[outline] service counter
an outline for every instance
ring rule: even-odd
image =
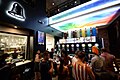
[[[19,80],[27,80],[32,77],[33,73],[33,62],[30,60],[25,60],[23,61],[17,62],[16,61],[15,66],[11,67],[12,78],[11,76],[12,79],[19,78],[21,79]]]
[[[4,65],[6,66],[0,69],[0,77],[2,77],[2,80],[17,80],[15,79],[20,80],[28,80],[32,78],[34,74],[33,71],[33,61],[29,60],[25,60],[23,61],[18,62],[11,64],[6,65],[8,66]],[[5,78],[8,77],[8,79]],[[3,72],[5,73],[2,73]]]
[[[31,60],[27,60],[23,61],[15,63],[16,66],[19,66],[27,64],[31,62]]]

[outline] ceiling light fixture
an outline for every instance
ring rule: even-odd
[[[53,1],[52,5],[54,6],[55,4]]]
[[[14,28],[19,28],[16,26],[14,26]]]
[[[73,2],[76,4],[77,2],[78,1]]]
[[[44,24],[44,22],[40,20],[38,20],[38,23],[43,24]]]

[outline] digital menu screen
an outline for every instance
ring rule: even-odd
[[[40,44],[44,45],[44,32],[38,31],[38,44]]]

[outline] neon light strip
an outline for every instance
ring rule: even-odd
[[[91,16],[99,15],[100,14],[104,13],[108,13],[112,11],[116,11],[116,10],[120,9],[120,6],[112,8],[111,8],[97,12],[93,13],[83,16],[76,18],[75,18],[68,20],[65,21],[57,24],[53,24],[56,25],[61,26],[59,25],[64,24],[72,22],[77,22],[75,21],[80,22],[80,19],[82,22],[83,19],[88,18]],[[52,25],[51,24],[51,26],[52,26]]]
[[[120,6],[115,6],[117,7],[110,8],[100,11],[93,13],[83,16],[77,17],[79,18],[74,18],[69,20],[63,21],[65,22],[59,22],[61,23],[51,25],[51,27],[53,27],[63,32],[66,30],[61,30],[59,26],[66,25],[64,24],[71,23],[78,24],[82,25],[83,24],[83,25],[89,22],[89,21],[84,22],[85,20],[92,17],[93,15],[93,18],[91,19],[93,22],[101,19],[109,16],[109,13],[110,15],[112,11],[112,15],[114,11],[114,15],[116,11],[120,9]],[[95,24],[94,26],[106,25],[108,23],[98,23],[100,24]],[[100,15],[103,14],[105,15]],[[95,19],[94,17],[95,15]],[[82,23],[80,23],[81,21]],[[107,22],[107,21],[106,20],[106,22]],[[72,30],[73,30],[73,29],[72,28]]]
[[[105,0],[94,0],[92,1],[91,1],[76,7],[63,12],[49,18],[49,24],[51,24],[59,22],[64,20],[67,19],[77,16],[78,16],[88,13],[101,9],[111,6],[115,5],[120,3],[120,1],[119,0],[106,0],[106,1],[105,3]],[[101,3],[102,5],[93,6],[89,8],[82,10],[80,10],[81,7],[87,6],[91,4],[97,5],[93,3],[101,1],[104,3]],[[78,10],[79,11],[75,11],[76,10],[78,9]],[[75,12],[74,11],[76,12],[74,13],[71,12]],[[108,1],[108,4],[107,2]]]

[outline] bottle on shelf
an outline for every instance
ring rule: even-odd
[[[80,32],[80,37],[82,37],[82,30],[80,28],[79,34]]]
[[[92,27],[90,27],[90,36],[93,36],[92,31]]]
[[[85,37],[87,37],[87,29],[85,27]]]

